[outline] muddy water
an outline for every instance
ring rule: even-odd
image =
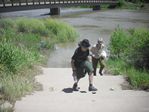
[[[53,17],[61,21],[67,22],[68,23],[75,27],[77,31],[78,31],[80,36],[79,37],[74,43],[70,43],[57,45],[56,44],[55,49],[50,55],[47,63],[48,67],[70,67],[70,60],[77,45],[80,40],[86,38],[90,40],[91,44],[95,44],[98,38],[101,37],[103,38],[106,46],[108,46],[109,41],[111,33],[118,26],[119,26],[125,29],[141,27],[145,27],[149,28],[149,11],[148,9],[142,10],[132,11],[134,10],[119,10],[121,9],[108,10],[93,12],[92,9],[83,9],[75,8],[71,8],[69,9],[62,9],[62,11],[61,16],[57,16]],[[48,12],[49,14],[49,9],[43,9],[41,10],[23,11],[19,12],[7,13],[0,14],[0,17],[10,17],[23,16],[39,18],[49,17]]]

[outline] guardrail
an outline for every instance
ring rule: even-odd
[[[24,6],[28,6],[35,5],[33,6],[38,5],[60,5],[69,4],[67,5],[72,4],[70,5],[75,4],[73,5],[77,4],[81,4],[79,5],[84,4],[91,4],[95,3],[93,4],[100,3],[114,3],[118,1],[116,0],[2,0],[0,4],[1,9],[3,6],[3,8],[6,7],[15,7]]]

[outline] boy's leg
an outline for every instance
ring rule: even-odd
[[[77,76],[76,71],[73,71],[73,75],[74,83],[78,83],[78,79]]]
[[[79,78],[78,80],[76,71],[73,71],[73,77],[74,81],[73,88],[74,91],[78,91],[79,90],[78,86]]]
[[[89,85],[93,85],[93,73],[91,73],[93,72],[89,73]]]
[[[84,67],[88,73],[89,77],[89,91],[97,91],[97,90],[93,85],[93,67],[91,62],[87,61],[84,63]]]
[[[92,63],[94,71],[93,70],[94,76],[96,76],[96,72],[98,61],[99,60],[93,57],[92,58]]]
[[[99,74],[102,75],[103,75],[103,70],[105,66],[105,63],[103,58],[100,58],[99,61],[100,67]]]
[[[89,74],[89,86],[88,90],[91,91],[97,91],[97,90],[93,85],[93,77],[94,77],[92,72],[90,73]]]

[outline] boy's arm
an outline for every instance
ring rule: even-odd
[[[91,62],[92,53],[91,52],[91,48],[88,52],[88,55],[87,60]]]
[[[92,56],[88,56],[87,59],[88,61],[92,62],[91,57]]]
[[[94,56],[94,51],[95,53],[94,48],[95,47],[91,47],[90,52],[90,56]]]
[[[101,47],[102,51],[105,47],[104,43],[103,45],[102,43],[102,49]]]
[[[75,64],[74,65],[76,58],[77,60],[78,50],[79,49],[76,49],[74,54],[71,59],[71,66],[73,71],[77,70],[76,69]]]
[[[75,65],[74,64],[75,60],[71,59],[71,66],[73,71],[77,70],[76,69]]]

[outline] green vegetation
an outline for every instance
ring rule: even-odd
[[[14,110],[13,109],[9,107],[10,108],[4,109],[0,109],[0,112],[14,112]]]
[[[102,10],[109,9],[107,8],[113,9],[113,8],[128,9],[133,9],[131,10],[142,9],[140,8],[144,7],[144,1],[142,0],[118,0],[118,4],[116,5],[102,4],[100,4]],[[82,6],[78,6],[81,8],[90,8],[93,6],[89,6],[86,5]]]
[[[0,22],[0,95],[0,99],[1,101],[6,100],[13,102],[18,98],[19,98],[23,95],[29,93],[38,87],[35,81],[34,82],[34,77],[37,73],[36,71],[35,73],[37,67],[34,65],[38,65],[40,64],[46,59],[44,53],[45,49],[48,53],[54,46],[54,44],[59,43],[71,41],[72,43],[78,35],[75,30],[69,25],[65,23],[56,20],[50,19],[34,19],[22,18],[18,18],[16,19],[1,19]]]
[[[136,29],[129,29],[128,31],[124,31],[124,30],[118,27],[113,33],[111,37],[110,45],[109,46],[110,53],[111,55],[107,65],[111,72],[116,75],[121,74],[127,75],[129,79],[130,83],[134,88],[147,89],[149,88],[149,30],[147,29],[142,28]]]
[[[143,8],[144,7],[148,7],[144,5],[146,4],[145,3],[149,2],[146,0],[118,0],[118,4],[112,4],[114,5],[110,4],[111,5],[107,4],[99,4],[101,9],[101,10],[112,9],[116,8],[123,9],[130,9],[134,10]],[[82,6],[78,6],[75,8],[93,8],[93,6],[85,5],[80,5]]]
[[[104,10],[104,9],[108,9],[109,8],[109,4],[100,4],[100,8]],[[81,5],[83,6],[78,6],[78,8],[92,8],[94,6],[85,5]]]
[[[119,0],[118,7],[118,8],[127,9],[139,9],[143,7],[144,6],[144,2],[140,0],[129,1],[123,0]]]

